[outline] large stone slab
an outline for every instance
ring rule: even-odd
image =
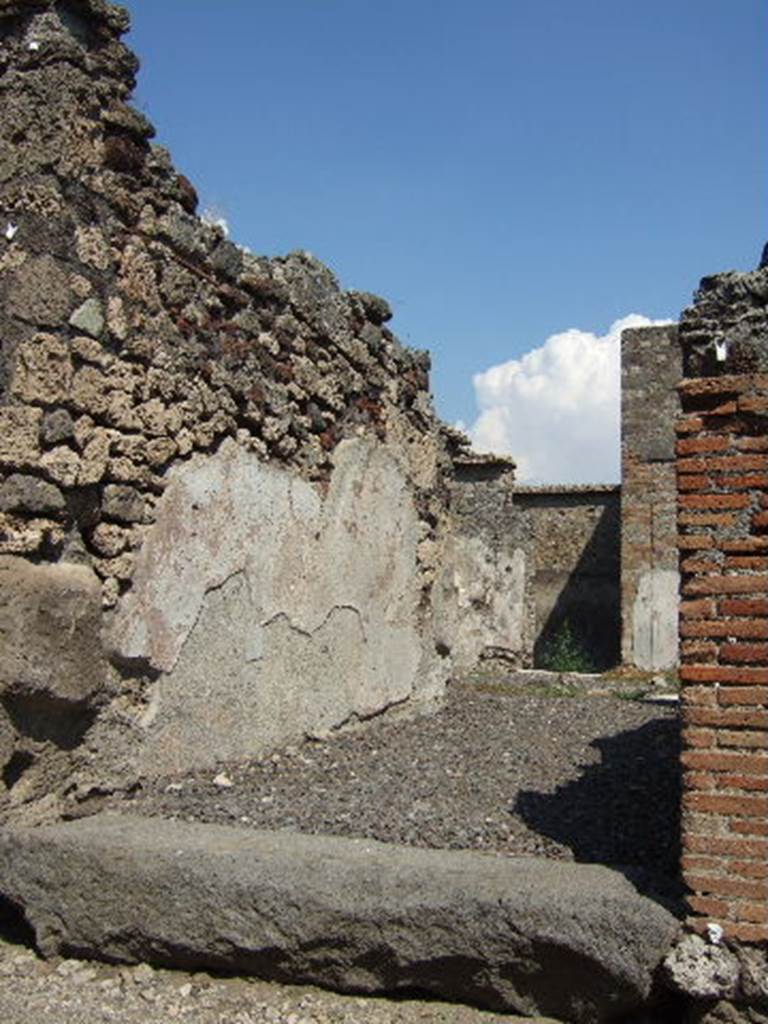
[[[0,833],[0,892],[24,910],[44,954],[83,955],[110,960],[233,970],[285,982],[314,983],[341,990],[363,992],[417,990],[502,1011],[547,1015],[576,1024],[607,1022],[643,1003],[651,991],[653,974],[678,935],[678,922],[665,909],[638,893],[620,873],[599,866],[496,857],[477,853],[404,848],[368,841],[105,815],[33,830],[7,829]]]

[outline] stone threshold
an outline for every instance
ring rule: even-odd
[[[639,893],[628,876],[603,866],[497,856],[473,852],[414,849],[358,839],[248,829],[110,814],[32,829],[8,827],[0,831],[0,893],[24,913],[42,954],[248,974],[283,983],[313,984],[347,993],[420,993],[503,1012],[547,1016],[577,1024],[602,1024],[645,1005],[652,996],[656,971],[680,933],[679,922],[664,906]]]

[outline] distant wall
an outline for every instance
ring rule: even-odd
[[[502,457],[463,455],[454,459],[452,480],[448,493],[451,526],[444,550],[436,600],[437,637],[443,647],[450,650],[456,670],[471,668],[482,658],[498,657],[515,664],[529,664],[532,652],[533,613],[530,598],[528,525],[520,516],[514,503],[514,461]]]
[[[518,487],[514,498],[518,516],[527,524],[531,582],[529,590],[533,607],[533,663],[540,664],[548,647],[567,622],[574,638],[581,643],[597,669],[616,665],[619,659],[620,615],[620,487],[607,485],[590,487]]]
[[[625,330],[622,335],[621,442],[622,446],[621,557],[622,662],[644,670],[663,671],[676,667],[678,659],[677,616],[678,573],[676,545],[675,419],[679,405],[676,388],[682,376],[682,357],[676,325]]]
[[[547,645],[566,623],[599,668],[617,663],[619,652],[619,486],[571,487],[523,487],[515,485],[511,462],[488,456],[466,456],[456,462],[454,480],[450,490],[452,528],[441,580],[445,609],[441,629],[459,667],[470,667],[478,658],[499,658],[527,668],[539,662]]]
[[[487,658],[495,651],[517,665],[540,664],[547,648],[566,624],[600,669],[621,663],[647,671],[669,671],[678,665],[677,603],[679,582],[676,513],[675,420],[679,406],[677,387],[683,372],[677,325],[625,330],[621,342],[621,423],[622,485],[525,487],[514,484],[512,471],[495,457],[464,457],[455,467],[451,492],[452,534],[448,574],[442,574],[443,588],[453,578],[455,595],[451,605],[459,616],[450,626],[462,663],[481,650]]]

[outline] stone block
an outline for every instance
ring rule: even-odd
[[[40,430],[43,414],[41,409],[21,406],[0,406],[0,465],[19,467],[34,465],[40,457]]]
[[[546,1015],[575,1024],[602,1024],[627,1019],[650,999],[655,971],[679,934],[679,923],[668,910],[639,893],[621,873],[602,866],[401,847],[363,839],[260,831],[168,821],[106,815],[39,829],[5,829],[0,836],[0,892],[22,906],[45,955],[84,955],[130,964],[143,959],[159,964],[255,974],[273,980],[369,993],[417,990],[503,1012]]]
[[[20,512],[32,514],[53,514],[63,511],[65,507],[64,497],[58,487],[35,476],[24,474],[12,474],[0,484],[0,512]]]
[[[50,327],[59,327],[67,320],[73,301],[73,295],[70,289],[69,275],[52,256],[44,255],[27,260],[14,274],[10,284],[6,306],[7,314],[35,325]]]
[[[65,340],[54,335],[36,334],[33,338],[21,345],[17,352],[12,384],[12,395],[25,402],[49,405],[65,400],[68,395],[72,379],[73,370],[69,348]]]
[[[79,703],[86,701],[103,686],[106,669],[100,642],[101,616],[101,588],[97,577],[85,566],[65,564],[32,564],[22,558],[0,555],[0,696],[41,697],[58,702]]]
[[[137,489],[130,486],[118,484],[109,484],[104,489],[102,510],[105,517],[124,523],[132,523],[141,522],[144,516],[145,506],[145,501],[143,496]]]
[[[47,445],[56,445],[73,437],[74,433],[74,424],[70,413],[64,409],[58,409],[45,415],[43,419],[41,434],[43,442]]]
[[[104,330],[105,320],[102,304],[98,299],[91,297],[81,304],[71,316],[69,322],[71,326],[94,338],[98,338]]]

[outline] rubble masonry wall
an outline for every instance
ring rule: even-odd
[[[196,191],[152,140],[154,128],[129,103],[138,63],[119,38],[129,25],[125,11],[102,0],[1,0],[0,15],[0,589],[0,766],[13,801],[60,792],[54,779],[76,790],[248,754],[440,694],[450,671],[450,651],[435,644],[432,593],[446,531],[445,483],[456,447],[434,415],[428,388],[429,357],[402,347],[386,326],[391,314],[385,301],[368,293],[342,291],[330,271],[306,252],[273,259],[252,255],[196,214]],[[56,658],[65,636],[45,594],[65,591],[100,643],[80,649],[81,666]],[[65,735],[41,724],[69,722]]]

